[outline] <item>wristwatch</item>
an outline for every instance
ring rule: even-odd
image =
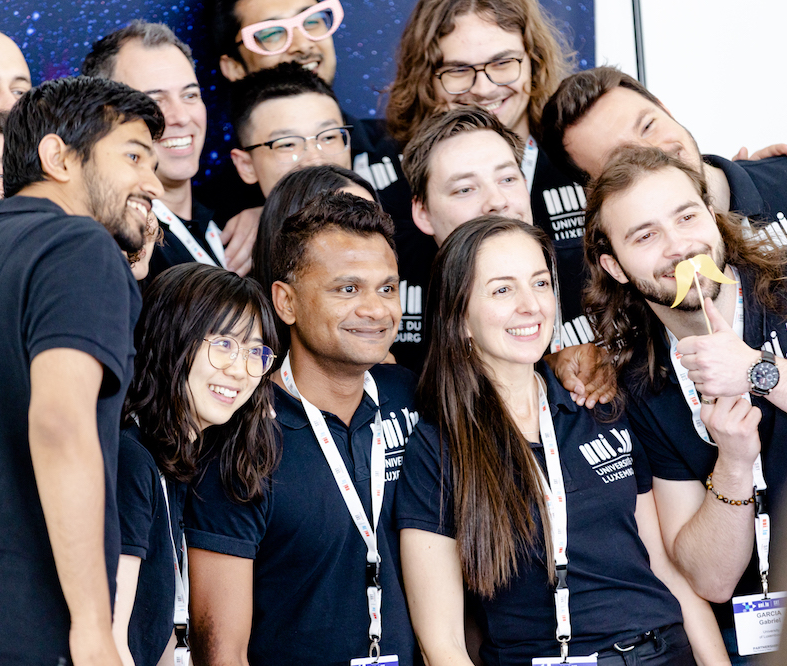
[[[770,351],[764,350],[761,353],[761,359],[753,363],[749,369],[748,373],[748,377],[750,384],[750,392],[759,396],[767,396],[775,388],[779,381],[780,375],[776,362],[774,353]]]

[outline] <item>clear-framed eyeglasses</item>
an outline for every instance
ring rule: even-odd
[[[353,129],[351,125],[341,126],[324,130],[313,136],[308,137],[296,136],[289,136],[254,145],[243,147],[242,150],[249,152],[261,147],[271,149],[277,162],[291,164],[298,161],[303,154],[308,142],[314,140],[315,148],[326,155],[335,155],[343,153],[349,148],[350,142],[349,130]]]
[[[261,377],[270,369],[276,357],[271,348],[265,345],[249,347],[241,347],[236,339],[226,336],[221,336],[205,340],[208,344],[208,360],[213,367],[220,370],[228,369],[236,360],[241,353],[245,361],[247,373],[252,377]]]
[[[328,37],[336,32],[344,16],[344,12],[340,0],[323,0],[291,18],[268,20],[246,26],[241,31],[241,39],[236,45],[245,45],[248,50],[261,55],[275,55],[283,53],[290,47],[293,39],[293,32],[296,28],[310,41],[319,41]]]
[[[475,83],[478,73],[483,71],[492,84],[500,86],[508,85],[514,82],[519,78],[521,71],[521,64],[524,58],[510,57],[472,65],[465,65],[441,69],[435,72],[435,76],[439,79],[443,88],[447,93],[456,95],[465,93],[471,90]]]

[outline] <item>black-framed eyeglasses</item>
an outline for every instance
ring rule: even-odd
[[[508,57],[472,65],[464,65],[440,70],[434,74],[440,81],[443,88],[447,93],[456,95],[465,93],[472,89],[475,83],[477,75],[482,70],[492,84],[500,86],[509,85],[519,78],[521,71],[521,64],[524,58]]]
[[[350,142],[349,130],[354,126],[347,125],[339,127],[326,129],[313,136],[308,137],[296,136],[283,137],[262,143],[241,148],[248,153],[263,146],[272,150],[276,161],[290,164],[298,161],[303,154],[308,141],[314,140],[316,148],[326,155],[333,155],[340,154],[348,149]]]
[[[249,376],[254,377],[262,377],[271,367],[276,357],[271,348],[265,345],[249,347],[241,347],[236,339],[226,336],[220,336],[212,339],[203,339],[209,344],[208,351],[208,360],[213,367],[220,370],[228,369],[235,361],[241,352],[244,352],[243,356]]]

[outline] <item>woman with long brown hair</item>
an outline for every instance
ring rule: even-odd
[[[404,579],[414,629],[429,665],[469,663],[464,634],[464,591],[483,635],[480,656],[486,664],[542,664],[540,659],[597,655],[598,664],[691,665],[693,646],[703,663],[729,663],[709,605],[698,598],[669,562],[661,540],[647,463],[625,420],[603,422],[593,412],[576,406],[542,359],[553,336],[556,310],[553,251],[545,233],[522,222],[488,215],[466,223],[452,233],[436,257],[429,297],[434,335],[417,393],[424,416],[408,444],[396,502]],[[680,597],[690,633],[698,639],[690,648],[678,603],[669,590]]]

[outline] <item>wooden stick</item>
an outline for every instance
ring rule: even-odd
[[[704,303],[704,296],[701,290],[699,281],[698,276],[697,269],[694,272],[694,281],[697,289],[700,302],[701,306],[708,330],[708,333],[712,335],[713,331],[708,317]]]

